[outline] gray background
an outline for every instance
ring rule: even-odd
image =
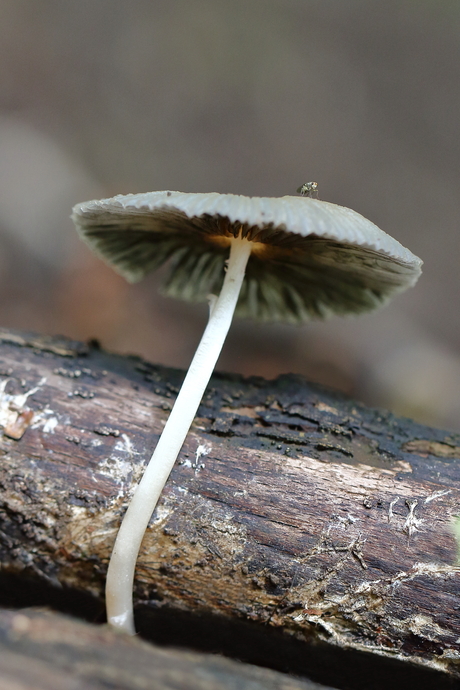
[[[369,402],[438,425],[460,429],[459,212],[460,3],[456,0],[63,0],[0,0],[0,325],[82,338],[97,337],[111,350],[138,353],[156,362],[182,367],[188,365],[206,319],[206,306],[176,303],[157,295],[158,275],[131,287],[92,256],[76,237],[68,217],[74,202],[122,193],[157,190],[212,191],[272,196],[290,194],[304,181],[318,180],[322,199],[353,207],[424,259],[424,273],[418,285],[378,313],[360,318],[313,323],[300,328],[235,321],[218,368],[269,377],[291,370],[336,387]]]

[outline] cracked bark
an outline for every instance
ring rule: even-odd
[[[144,635],[158,641],[218,650],[255,662],[304,674],[338,687],[369,687],[369,673],[376,689],[422,673],[425,687],[457,687],[460,661],[460,572],[451,524],[459,510],[460,435],[433,429],[372,409],[290,374],[271,381],[215,374],[210,383],[193,426],[149,526],[136,570],[135,593],[137,625]],[[2,572],[0,603],[7,605],[48,604],[94,618],[102,608],[104,576],[115,534],[133,488],[157,440],[184,373],[156,366],[135,358],[108,354],[91,345],[4,331],[0,333],[0,375],[4,383],[0,394],[1,510],[0,553]]]

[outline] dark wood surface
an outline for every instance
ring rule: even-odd
[[[460,571],[451,523],[459,513],[460,435],[433,429],[369,408],[291,374],[271,381],[215,374],[144,539],[136,572],[135,597],[138,626],[142,633],[158,641],[223,651],[277,668],[306,673],[338,687],[383,687],[386,668],[395,679],[422,672],[438,680],[433,687],[450,687],[460,675]],[[1,603],[8,605],[46,603],[47,591],[62,602],[73,592],[83,615],[96,617],[102,601],[106,567],[121,516],[155,444],[181,382],[184,372],[154,366],[137,358],[112,355],[89,345],[4,331],[0,333],[1,419],[1,515],[0,553],[3,582]],[[374,676],[372,685],[365,685],[368,672]],[[362,667],[362,681],[354,675]]]

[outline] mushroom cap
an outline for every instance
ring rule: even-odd
[[[363,216],[345,207],[307,197],[249,197],[231,194],[160,191],[140,194],[119,195],[113,198],[80,203],[74,207],[72,218],[82,238],[96,253],[129,281],[136,282],[168,261],[171,269],[164,285],[166,295],[192,301],[205,301],[210,293],[218,293],[223,281],[225,264],[231,239],[241,234],[254,243],[236,311],[237,315],[269,320],[300,322],[332,315],[355,314],[373,310],[385,303],[395,294],[415,284],[421,272],[421,260]]]

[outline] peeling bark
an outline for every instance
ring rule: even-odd
[[[158,637],[155,624],[166,610],[202,616],[218,615],[228,622],[252,622],[253,629],[282,632],[285,639],[318,650],[348,650],[365,656],[378,666],[381,657],[441,671],[446,680],[460,677],[460,571],[451,524],[459,513],[460,435],[432,429],[362,405],[291,374],[272,381],[215,374],[144,539],[136,572],[135,597],[138,625],[144,634]],[[0,440],[1,468],[0,558],[4,577],[20,576],[57,587],[65,585],[102,599],[107,563],[121,516],[156,442],[184,373],[152,365],[134,357],[120,357],[80,343],[5,332],[0,333],[0,422],[4,431]],[[337,685],[341,674],[322,680]],[[315,665],[308,653],[307,670]]]

